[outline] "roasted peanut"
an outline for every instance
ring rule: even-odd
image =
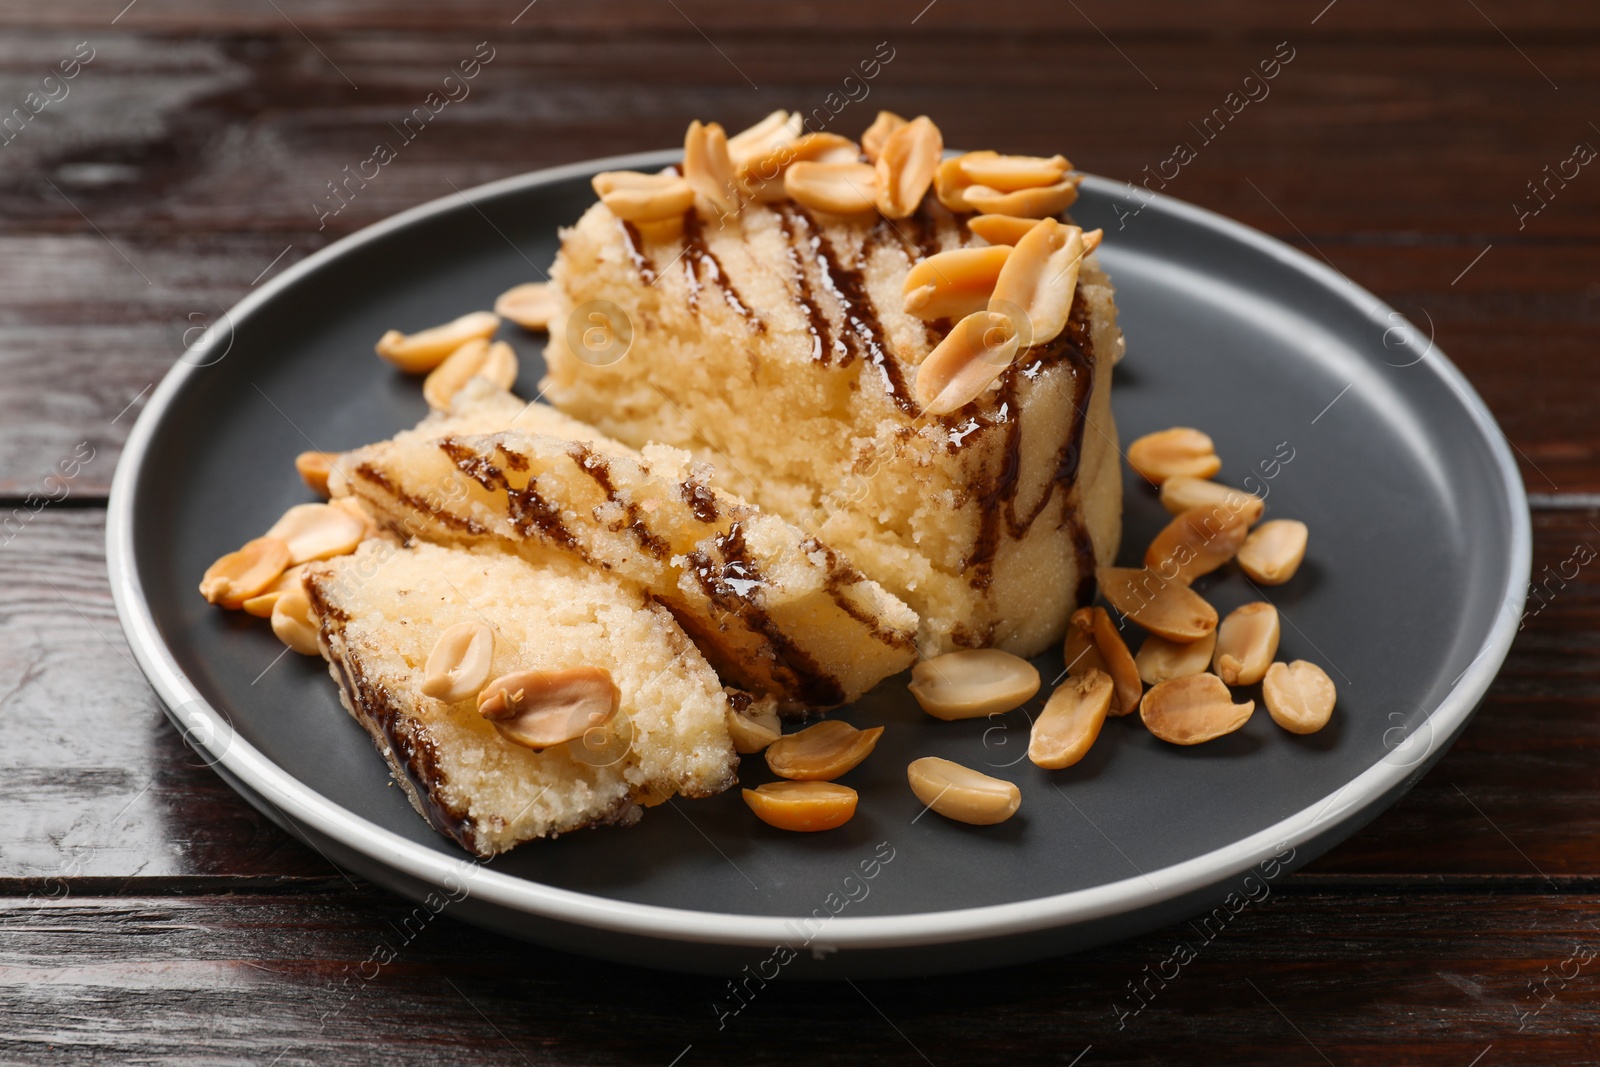
[[[965,191],[973,184],[962,172],[960,156],[942,160],[935,171],[934,182],[934,189],[936,197],[945,208],[958,214],[971,212],[975,210],[965,199]]]
[[[856,214],[874,210],[878,189],[877,173],[873,165],[861,163],[826,163],[801,161],[790,165],[784,172],[784,189],[791,198],[808,209],[835,214]]]
[[[1144,690],[1136,664],[1116,626],[1104,608],[1094,607],[1093,612],[1093,633],[1097,651],[1114,686],[1113,696],[1109,713],[1113,716],[1127,715],[1136,710]]]
[[[364,524],[343,510],[327,504],[303,504],[291,507],[267,532],[266,537],[281,539],[288,547],[291,565],[348,554],[358,546],[367,531]]]
[[[1238,554],[1238,561],[1242,570],[1258,584],[1273,586],[1283,584],[1291,579],[1303,561],[1308,543],[1308,527],[1298,520],[1281,519],[1269,521],[1256,528],[1245,541]]]
[[[883,731],[883,726],[860,730],[843,721],[827,720],[792,734],[781,737],[765,749],[765,756],[769,768],[780,777],[795,780],[830,781],[850,771],[871,753]]]
[[[477,695],[477,710],[509,741],[537,751],[583,737],[588,731],[608,725],[620,709],[620,694],[608,670],[599,667],[583,666],[545,671],[525,670],[503,675],[488,683]]]
[[[1216,632],[1214,671],[1228,685],[1250,685],[1261,681],[1276,654],[1280,639],[1279,614],[1273,605],[1263,602],[1253,602],[1237,608],[1222,620]]]
[[[425,663],[423,680],[420,687],[424,695],[449,704],[476,697],[488,680],[492,664],[495,639],[492,628],[480,621],[468,621],[449,627],[437,639]]]
[[[999,215],[976,215],[967,220],[968,228],[975,234],[994,246],[1006,245],[1013,246],[1041,220]]]
[[[1212,631],[1199,639],[1188,643],[1173,642],[1152,634],[1145,639],[1134,659],[1142,682],[1152,686],[1176,678],[1203,673],[1210,667],[1217,635]]]
[[[919,261],[908,272],[903,286],[904,310],[925,320],[960,319],[987,307],[1003,268],[1012,251],[1007,245],[953,249],[940,252]]]
[[[776,707],[776,702],[770,698],[752,699],[742,710],[731,699],[727,717],[728,726],[736,751],[742,754],[754,754],[764,750],[781,736],[781,724]]]
[[[931,183],[943,152],[942,135],[937,126],[926,116],[919,117],[897,128],[885,139],[875,162],[877,181],[876,205],[885,218],[906,218],[916,211]]]
[[[552,320],[560,314],[561,300],[558,292],[551,282],[531,282],[516,286],[500,295],[495,301],[494,308],[495,313],[530,331],[547,331]]]
[[[1028,156],[1002,155],[990,151],[969,153],[959,158],[962,173],[971,183],[991,188],[1003,193],[1054,185],[1063,179],[1072,166],[1061,154],[1048,158]]]
[[[880,110],[873,122],[862,135],[860,145],[862,154],[868,162],[876,163],[884,143],[897,129],[907,125],[907,120],[892,112]]]
[[[318,626],[310,610],[310,601],[303,588],[291,588],[278,597],[273,605],[270,618],[273,632],[288,648],[305,655],[318,655]]]
[[[1272,719],[1281,727],[1295,734],[1310,734],[1322,729],[1329,721],[1336,702],[1336,688],[1327,674],[1318,666],[1307,661],[1298,660],[1287,664],[1281,662],[1273,663],[1264,676],[1262,687],[1263,700]]]
[[[1091,607],[1078,608],[1070,617],[1063,647],[1064,660],[1069,676],[1078,676],[1095,669],[1110,676],[1110,671],[1096,644],[1094,629],[1095,609]]]
[[[299,454],[295,460],[296,470],[306,485],[325,499],[329,496],[328,479],[339,454],[331,452],[307,451]]]
[[[1145,435],[1134,441],[1128,448],[1127,459],[1132,468],[1154,484],[1161,484],[1171,477],[1182,476],[1209,478],[1219,471],[1222,463],[1215,453],[1214,444],[1209,436],[1193,428],[1178,427]]]
[[[1234,558],[1245,540],[1250,528],[1243,514],[1232,512],[1220,506],[1200,506],[1178,515],[1161,531],[1148,547],[1145,556],[1146,568],[1183,584],[1192,584],[1194,580],[1219,568]]]
[[[1028,755],[1033,763],[1046,769],[1059,769],[1074,765],[1086,755],[1101,730],[1113,700],[1114,684],[1109,676],[1097,670],[1091,670],[1079,676],[1071,677],[1054,691],[1031,728]]]
[[[1229,513],[1242,516],[1247,525],[1253,525],[1260,520],[1266,505],[1261,497],[1202,478],[1180,475],[1167,478],[1160,484],[1160,501],[1169,513],[1180,514],[1196,507],[1220,507]]]
[[[508,390],[514,385],[519,368],[514,349],[504,341],[489,343],[480,339],[465,344],[427,375],[422,393],[432,409],[447,412],[455,395],[475,377],[483,377]]]
[[[822,132],[806,134],[795,140],[778,144],[768,151],[748,158],[738,166],[738,180],[745,195],[756,202],[769,203],[784,199],[788,195],[784,187],[784,174],[788,167],[797,162],[846,163],[859,163],[859,152],[855,143],[839,135]]]
[[[976,312],[959,321],[918,367],[914,385],[915,397],[926,415],[941,415],[956,411],[981,395],[1016,358],[1021,339],[1016,322],[1006,314],[985,310]]]
[[[927,808],[955,821],[976,825],[990,825],[1005,821],[1019,809],[1021,799],[1020,790],[1014,783],[992,777],[952,761],[936,757],[923,757],[912,762],[908,768],[908,778],[912,791]]]
[[[1011,710],[1030,699],[1039,689],[1040,677],[1037,670],[1024,659],[997,649],[975,649],[952,652],[920,662],[913,669],[909,689],[924,710],[938,719],[951,720],[974,718]]]
[[[1235,705],[1225,683],[1213,674],[1198,674],[1173,679],[1156,685],[1146,693],[1141,703],[1141,717],[1151,733],[1162,740],[1181,745],[1199,744],[1238,730],[1247,723],[1254,709],[1253,700]]]
[[[328,501],[328,506],[340,511],[362,524],[363,530],[363,540],[381,535],[382,529],[367,504],[357,497],[345,496]]]
[[[1069,177],[1050,185],[1005,192],[980,184],[969,184],[959,192],[968,210],[986,214],[998,214],[1026,218],[1043,219],[1057,215],[1077,200],[1079,177]]]
[[[1043,219],[1019,240],[1003,263],[988,305],[992,312],[1019,307],[1029,323],[1029,344],[1043,344],[1057,337],[1065,327],[1073,301],[1081,259],[1085,253],[1081,228],[1064,225],[1052,219]]]
[[[240,549],[220,557],[204,573],[198,589],[208,602],[233,610],[240,608],[244,602],[261,594],[278,579],[292,562],[289,546],[282,538],[268,535],[248,542]]]
[[[295,565],[284,571],[277,579],[258,595],[244,601],[241,606],[246,613],[259,618],[271,618],[276,601],[285,593],[300,588],[305,565]]]
[[[637,223],[659,222],[680,218],[693,204],[696,190],[685,179],[671,173],[649,174],[627,171],[597,173],[591,180],[591,185],[606,207],[618,218]]]
[[[685,139],[683,172],[684,178],[699,196],[709,203],[714,212],[733,213],[739,210],[740,204],[736,193],[734,165],[728,147],[728,142],[724,129],[718,123],[704,124],[695,119],[689,126]]]
[[[735,164],[741,164],[750,158],[764,154],[783,144],[795,141],[801,135],[803,128],[803,116],[797,112],[793,113],[780,109],[771,113],[759,122],[735,135],[726,138],[729,155]]]
[[[500,318],[491,312],[478,311],[470,313],[448,323],[409,335],[393,330],[386,332],[375,345],[378,354],[404,371],[419,374],[432,370],[463,344],[476,338],[488,338],[499,328]]]
[[[1099,568],[1096,573],[1102,594],[1120,612],[1150,632],[1176,642],[1188,642],[1198,640],[1215,629],[1218,617],[1214,608],[1185,584],[1166,578],[1147,568]]]
[[[784,781],[763,784],[755,789],[742,789],[744,801],[762,821],[778,829],[800,832],[818,832],[836,828],[851,820],[856,810],[858,795],[854,789],[836,783],[813,781]]]

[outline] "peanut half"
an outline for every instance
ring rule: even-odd
[[[1057,337],[1065,327],[1072,305],[1081,261],[1085,253],[1082,229],[1045,218],[1020,239],[1004,262],[994,286],[989,305],[991,311],[1003,312],[1011,308],[1019,308],[1029,322],[1030,344],[1043,344]]]
[[[1299,660],[1289,663],[1273,663],[1264,676],[1262,687],[1263,700],[1272,719],[1281,727],[1295,734],[1310,734],[1322,729],[1329,721],[1336,702],[1336,688],[1327,674],[1318,666],[1307,661]]]
[[[1006,314],[985,310],[976,312],[959,321],[918,367],[914,387],[916,399],[926,415],[942,415],[958,410],[981,395],[1015,360],[1021,339],[1015,320]]]
[[[407,373],[420,374],[432,370],[463,344],[476,338],[488,338],[499,328],[500,318],[487,310],[467,314],[448,323],[408,335],[396,330],[387,331],[374,346],[378,354]]]
[[[487,684],[477,695],[477,709],[507,740],[536,751],[583,737],[588,731],[608,725],[620,709],[620,694],[608,670],[599,667],[583,666],[545,671],[525,670],[502,675]]]
[[[1173,642],[1153,634],[1147,637],[1134,658],[1140,677],[1144,683],[1152,686],[1176,678],[1204,673],[1210,665],[1216,644],[1216,635],[1214,631],[1195,641],[1184,643]]]
[[[271,613],[271,626],[274,633],[289,648],[303,655],[318,655],[318,625],[311,612],[309,598],[302,587],[288,589],[274,602]]]
[[[880,110],[872,123],[862,135],[860,144],[862,155],[870,162],[876,162],[887,139],[898,129],[906,125],[908,121],[896,113]]]
[[[1193,642],[1214,631],[1218,617],[1213,607],[1186,585],[1163,577],[1149,568],[1097,568],[1097,580],[1107,601],[1120,612],[1150,632],[1175,642]]]
[[[519,368],[518,359],[509,343],[502,341],[489,343],[481,339],[465,344],[427,375],[422,389],[430,408],[439,411],[448,411],[455,395],[475,377],[483,377],[508,390],[514,385]]]
[[[366,525],[345,511],[327,504],[303,504],[291,507],[267,532],[266,536],[283,540],[289,549],[291,564],[298,564],[347,554],[354,551],[366,534]]]
[[[762,821],[778,829],[800,832],[818,832],[836,828],[851,820],[856,810],[858,795],[854,789],[836,783],[812,781],[784,781],[764,784],[755,789],[742,789],[744,801]]]
[[[280,597],[291,590],[299,589],[305,565],[295,565],[284,571],[277,579],[258,595],[244,601],[241,606],[246,613],[259,618],[271,618],[275,604]]]
[[[922,757],[908,765],[908,779],[913,792],[926,807],[949,819],[975,825],[992,825],[1009,819],[1019,808],[1021,799],[1020,790],[1014,783],[992,777],[952,761],[936,757]]]
[[[1167,477],[1160,485],[1160,502],[1170,513],[1179,514],[1197,507],[1219,507],[1243,517],[1247,525],[1253,525],[1259,521],[1264,511],[1265,503],[1261,497],[1210,480],[1184,475]]]
[[[1273,586],[1283,584],[1291,579],[1303,561],[1308,543],[1308,527],[1298,520],[1279,519],[1264,523],[1253,531],[1238,552],[1238,561],[1242,570],[1259,584]]]
[[[967,220],[969,230],[992,245],[1014,245],[1035,226],[1039,224],[1039,220],[1000,215],[976,215]]]
[[[269,535],[252,540],[237,550],[220,557],[204,573],[198,589],[208,602],[233,610],[240,608],[244,602],[261,594],[277,581],[292,561],[289,546],[282,538]]]
[[[1077,677],[1071,677],[1053,692],[1031,729],[1028,756],[1033,763],[1047,769],[1060,769],[1074,765],[1086,755],[1100,732],[1111,706],[1114,684],[1109,676],[1099,670],[1091,670]]]
[[[753,699],[741,710],[731,698],[727,718],[728,729],[736,751],[741,754],[753,754],[763,751],[781,736],[781,723],[777,712],[776,701],[770,698]]]
[[[885,217],[893,219],[908,217],[916,211],[933,180],[943,152],[942,133],[925,114],[897,128],[885,140],[874,163],[878,182],[876,206]]]
[[[615,171],[596,174],[591,180],[591,185],[606,207],[619,219],[639,223],[661,222],[680,218],[694,204],[695,188],[682,178],[672,173],[650,174],[628,171]]]
[[[970,184],[961,190],[961,196],[970,211],[986,214],[997,214],[1025,218],[1042,219],[1057,215],[1077,200],[1079,177],[1070,177],[1047,186],[1004,192],[982,184]]]
[[[734,165],[728,147],[728,140],[722,126],[716,123],[704,124],[695,119],[689,126],[685,139],[683,172],[684,178],[697,194],[711,205],[713,212],[732,213],[739,211],[740,203],[736,194]]]
[[[1149,545],[1145,557],[1146,568],[1185,584],[1192,584],[1194,580],[1219,568],[1234,558],[1245,541],[1250,528],[1244,516],[1221,507],[1203,505],[1184,512],[1172,520]]]
[[[553,284],[546,282],[530,282],[513,287],[500,295],[495,301],[494,308],[495,313],[530,331],[546,331],[553,320],[560,314],[561,302],[559,294]]]
[[[339,453],[316,451],[307,451],[299,454],[295,460],[296,470],[306,485],[319,495],[326,499],[329,495],[328,480]]]
[[[986,308],[1004,267],[1013,250],[1008,246],[982,246],[942,251],[919,261],[908,271],[903,287],[905,312],[927,320],[960,319]]]
[[[971,183],[991,188],[1004,193],[1049,186],[1059,183],[1071,168],[1071,163],[1060,154],[1049,158],[1013,155],[1000,155],[992,151],[967,153],[958,160],[962,173]]]
[[[965,199],[966,190],[974,184],[962,172],[961,162],[962,156],[943,159],[935,171],[934,188],[936,197],[945,208],[955,213],[968,213],[975,210]]]
[[[1213,476],[1222,467],[1211,438],[1197,429],[1178,427],[1145,435],[1134,441],[1128,448],[1127,458],[1133,469],[1157,486],[1174,476],[1187,476],[1204,479]]]
[[[771,113],[757,123],[739,133],[727,138],[728,153],[735,164],[740,164],[753,157],[766,153],[783,144],[792,142],[800,136],[803,128],[803,116],[797,112],[793,113],[780,109]]]
[[[1250,685],[1261,681],[1276,655],[1280,639],[1279,613],[1273,605],[1263,602],[1253,602],[1237,608],[1222,620],[1216,632],[1214,671],[1228,685]]]
[[[1253,713],[1254,701],[1236,705],[1225,683],[1213,674],[1197,674],[1174,679],[1158,684],[1146,693],[1141,704],[1141,717],[1151,733],[1162,740],[1181,745],[1194,745],[1226,735],[1243,727]]]
[[[1114,686],[1109,714],[1116,716],[1127,715],[1136,710],[1145,688],[1134,660],[1116,626],[1104,608],[1094,607],[1093,612],[1093,633],[1097,651]]]
[[[958,650],[920,662],[913,668],[909,690],[928,714],[946,721],[974,718],[1011,710],[1030,699],[1040,688],[1040,674],[1028,661],[998,649]]]
[[[489,679],[495,643],[494,632],[487,624],[477,621],[468,621],[449,627],[437,639],[425,663],[423,680],[420,687],[424,695],[449,704],[476,697]]]
[[[1095,610],[1092,606],[1076,609],[1069,619],[1063,650],[1065,665],[1069,676],[1077,676],[1097,669],[1109,676],[1110,670],[1097,646],[1094,629]]]
[[[828,720],[780,738],[767,747],[765,755],[769,768],[780,777],[793,780],[830,781],[854,768],[871,753],[883,731],[883,726],[860,730],[842,721]]]
[[[799,161],[789,166],[784,173],[784,189],[791,198],[804,207],[821,212],[846,215],[863,213],[874,209],[878,188],[878,175],[873,165],[861,163],[830,163]]]
[[[859,151],[855,143],[839,135],[817,131],[777,145],[770,150],[747,159],[738,165],[738,180],[741,191],[752,200],[764,204],[787,198],[783,179],[787,168],[796,162],[859,163]]]

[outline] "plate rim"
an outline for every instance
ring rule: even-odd
[[[1472,661],[1446,697],[1401,744],[1335,791],[1254,834],[1181,862],[1100,885],[1015,902],[887,916],[835,916],[820,941],[832,949],[893,949],[1014,936],[1144,911],[1217,886],[1288,847],[1308,844],[1384,798],[1450,743],[1475,710],[1506,657],[1523,610],[1532,559],[1531,519],[1524,487],[1505,435],[1476,391],[1450,359],[1386,303],[1344,275],[1276,238],[1205,208],[1117,180],[1088,175],[1083,185],[1110,199],[1157,209],[1256,250],[1318,284],[1386,332],[1401,331],[1406,345],[1427,342],[1423,362],[1453,390],[1489,449],[1511,512],[1510,568],[1498,615]],[[108,576],[119,621],[136,659],[176,726],[227,779],[235,779],[303,832],[319,833],[360,855],[424,884],[458,892],[461,885],[478,900],[541,919],[650,939],[758,948],[789,942],[799,916],[762,916],[686,909],[616,900],[486,869],[470,855],[453,856],[389,831],[314,791],[232,731],[231,722],[202,698],[161,638],[134,565],[134,485],[157,429],[185,382],[208,363],[180,358],[165,376],[136,420],[117,463],[107,507],[106,546]],[[659,167],[679,160],[681,151],[663,150],[590,160],[528,172],[444,195],[373,223],[318,250],[238,301],[224,314],[229,330],[205,335],[189,352],[206,357],[233,332],[233,324],[319,268],[397,230],[478,199],[528,190],[605,170]],[[201,738],[227,738],[217,752]]]

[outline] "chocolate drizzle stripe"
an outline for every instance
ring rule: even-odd
[[[609,502],[619,502],[619,496],[613,481],[609,461],[580,442],[572,442],[568,449],[568,453],[580,470],[589,475],[604,493]],[[631,499],[623,505],[627,527],[647,553],[659,560],[670,556],[670,544],[649,528],[637,503]]]
[[[978,411],[973,416],[984,429],[998,428],[1005,434],[999,471],[990,485],[979,492],[980,525],[972,553],[962,566],[974,588],[986,589],[992,581],[994,560],[1003,537],[1019,541],[1059,492],[1064,495],[1062,527],[1070,525],[1079,572],[1079,594],[1083,592],[1085,575],[1093,583],[1094,555],[1079,510],[1076,484],[1094,379],[1096,361],[1090,332],[1092,315],[1081,292],[1076,292],[1066,328],[1055,338],[1022,354],[1000,378],[1000,391],[992,410]],[[1021,412],[1017,405],[1019,376],[1035,379],[1042,370],[1065,361],[1072,366],[1074,419],[1067,438],[1058,450],[1053,478],[1030,513],[1019,517],[1016,507],[1021,459]]]
[[[846,695],[841,683],[804,650],[798,647],[749,592],[740,592],[731,582],[760,584],[764,579],[759,570],[749,558],[741,527],[736,522],[728,532],[715,538],[715,544],[722,561],[720,566],[703,551],[697,550],[688,555],[689,566],[703,592],[716,606],[737,616],[750,631],[765,638],[773,654],[778,672],[791,676],[794,682],[786,687],[803,703],[815,706],[830,706],[842,703]]]
[[[547,540],[553,541],[587,559],[587,554],[561,518],[560,510],[542,497],[531,480],[520,490],[512,488],[504,472],[492,464],[488,458],[455,439],[445,438],[437,443],[460,470],[491,492],[505,492],[508,500],[508,516],[517,532],[525,538],[533,536],[536,531]]]
[[[840,262],[830,242],[812,217],[804,210],[785,206],[783,210],[796,212],[804,217],[812,234],[808,243],[822,283],[838,301],[846,328],[843,336],[847,354],[840,364],[848,364],[851,357],[859,357],[872,364],[881,374],[887,395],[905,413],[914,417],[918,414],[918,408],[907,387],[899,361],[889,352],[882,325],[861,272]]]
[[[832,352],[839,344],[816,301],[805,265],[800,255],[794,213],[785,205],[777,209],[780,226],[785,238],[785,251],[793,271],[797,293],[797,299],[806,312],[809,331],[813,337],[812,360],[826,364],[830,361]]]
[[[652,260],[642,251],[642,240],[639,230],[631,221],[618,219],[619,227],[622,233],[625,250],[638,273],[646,285],[653,285],[658,276]]]
[[[424,515],[450,528],[475,535],[486,535],[490,532],[475,520],[457,515],[436,504],[403,490],[381,471],[365,461],[354,470],[357,476],[381,489],[413,513]],[[391,525],[408,540],[416,536],[416,531],[391,520]]]
[[[705,240],[704,227],[697,211],[692,208],[684,214],[685,270],[689,283],[689,303],[691,308],[695,307],[700,290],[706,285],[714,285],[719,289],[728,305],[744,319],[748,327],[755,333],[765,332],[766,326],[759,316],[747,306],[717,257]]]
[[[827,562],[825,589],[838,608],[870,631],[873,638],[891,648],[903,650],[914,649],[915,632],[885,629],[872,614],[864,609],[847,594],[848,589],[866,581],[865,576],[853,567],[842,562],[835,551],[814,538],[809,538],[800,546],[806,554],[823,553]]]

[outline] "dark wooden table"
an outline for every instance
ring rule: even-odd
[[[1600,146],[1600,7],[1563,0],[1288,1],[923,0],[736,3],[729,0],[56,0],[0,5],[0,119],[27,108],[0,136],[0,989],[0,1061],[38,1063],[724,1063],[1441,1064],[1456,1067],[1600,1062],[1600,565],[1575,566],[1599,545],[1600,169],[1574,162],[1576,145]],[[1121,1020],[1113,1009],[1192,932],[1185,926],[1075,957],[965,978],[770,987],[721,1029],[711,1007],[723,982],[624,969],[516,944],[444,918],[402,931],[403,904],[342,874],[258,816],[182,745],[129,656],[109,600],[102,551],[104,501],[123,435],[193,330],[267,278],[343,234],[424,200],[531,168],[676,143],[691,116],[738,124],[778,107],[825,107],[863,91],[844,78],[874,54],[892,54],[837,125],[859,130],[878,106],[935,116],[950,143],[1069,154],[1081,169],[1137,181],[1186,141],[1197,150],[1166,191],[1245,221],[1325,259],[1427,328],[1477,385],[1516,449],[1532,499],[1539,596],[1485,706],[1457,746],[1396,808],[1244,912],[1138,1014]],[[483,41],[493,54],[478,78],[334,215],[327,184],[357,165]],[[1289,51],[1290,62],[1208,141],[1196,130],[1262,61]]]

